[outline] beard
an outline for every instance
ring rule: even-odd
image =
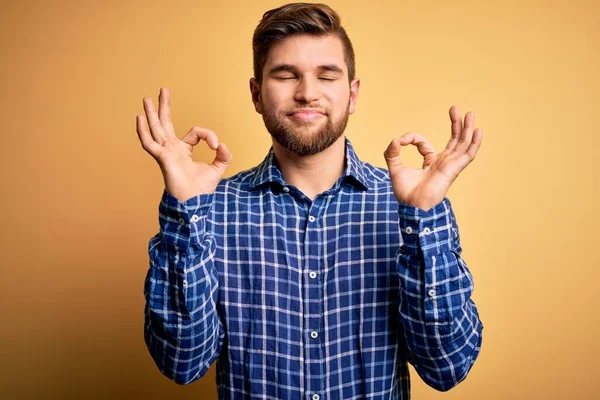
[[[330,110],[315,106],[299,106],[284,110],[277,114],[263,105],[263,120],[268,131],[276,142],[288,151],[299,156],[305,156],[317,154],[331,146],[343,133],[346,127],[349,116],[349,108],[350,101],[348,101],[348,105],[339,121],[333,122],[331,118],[331,114]],[[312,121],[292,122],[288,118],[294,111],[301,108],[310,108],[317,109],[324,113],[325,121],[319,122]]]

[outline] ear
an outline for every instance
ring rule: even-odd
[[[360,84],[360,79],[356,78],[351,82],[350,87],[350,95],[349,110],[349,114],[353,114],[355,112],[357,99],[358,99],[358,96]]]
[[[260,99],[260,86],[257,80],[253,77],[249,80],[251,95],[254,106],[257,113],[262,114],[262,111]]]

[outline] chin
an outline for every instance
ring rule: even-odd
[[[297,131],[305,133],[308,132],[316,133],[324,129],[327,124],[327,119],[321,119],[319,120],[303,121],[299,121],[293,120],[292,124],[286,124],[287,130],[292,131]]]

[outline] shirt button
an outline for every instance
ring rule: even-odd
[[[314,331],[312,331],[310,335],[311,335],[311,338],[316,339],[318,336],[318,332]]]
[[[315,217],[311,215],[312,216],[308,216],[310,217],[308,218],[310,222],[314,222],[316,219]]]
[[[427,235],[431,233],[431,231],[429,227],[425,227],[427,228],[424,228],[423,233]]]
[[[408,226],[406,229],[406,233],[409,234],[411,234],[413,232],[412,227]]]
[[[315,394],[317,393],[313,394],[312,399],[313,400],[320,400],[320,398],[319,394]]]
[[[185,220],[183,218],[179,218],[179,221],[178,221],[181,226],[185,225]]]
[[[432,290],[429,290],[428,295],[432,297],[435,296],[436,293],[434,289],[430,289]]]
[[[185,286],[189,285],[188,284],[187,280],[183,280],[183,285]]]
[[[191,222],[195,223],[195,222],[199,221],[200,218],[196,215],[193,215],[191,218]]]
[[[314,271],[310,271],[309,276],[310,278],[315,279],[317,275],[318,274]]]
[[[287,187],[283,187],[283,191],[286,193],[289,193],[290,189]]]

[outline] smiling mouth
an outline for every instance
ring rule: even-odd
[[[322,111],[305,109],[306,110],[298,110],[291,113],[288,115],[292,118],[301,121],[310,121],[318,119],[324,117],[325,115]]]

